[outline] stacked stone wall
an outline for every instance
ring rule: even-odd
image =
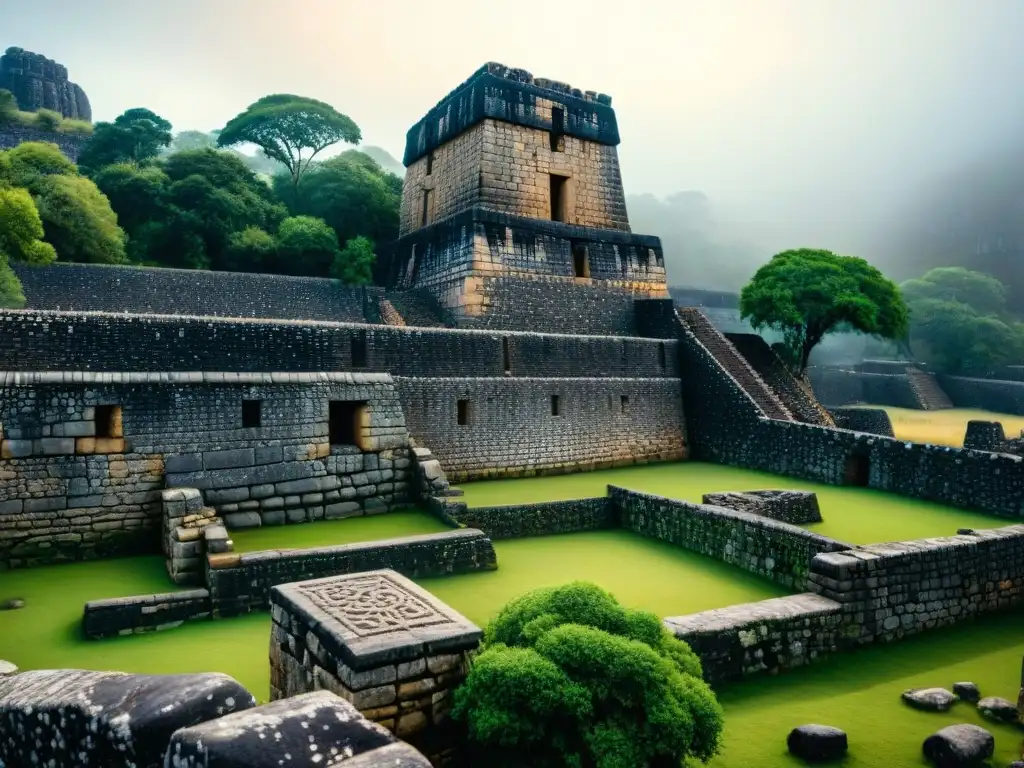
[[[830,412],[838,428],[890,437],[895,436],[891,420],[885,409],[873,408],[856,407],[858,408],[832,408]]]
[[[948,376],[939,376],[939,383],[957,408],[972,408],[1007,414],[1024,415],[1024,381],[983,379]]]
[[[438,516],[466,527],[482,530],[493,540],[573,533],[618,528],[618,512],[608,497],[596,498],[491,507],[468,507],[465,503],[449,499],[431,500],[444,508]]]
[[[612,502],[617,508],[622,527],[642,535],[668,542],[714,558],[798,590],[805,588],[812,559],[819,553],[847,550],[850,545],[819,535],[798,527],[746,512],[707,505],[699,505],[613,487],[608,488]]]
[[[61,263],[40,267],[14,263],[13,267],[21,282],[29,309],[85,312],[106,311],[119,313],[249,318],[270,318],[362,323],[364,319],[364,288],[344,285],[337,280],[273,275],[143,267]]]
[[[483,570],[493,570],[498,567],[492,541],[480,530],[464,529],[449,532],[311,549],[275,551],[271,550],[218,558],[207,571],[207,582],[215,617],[227,617],[265,609],[269,606],[271,590],[275,585],[384,568],[394,570],[410,579],[467,573]]]
[[[682,428],[682,401],[678,379],[606,379],[396,378],[410,432],[418,443],[430,446],[453,483],[473,478],[532,475],[583,470],[684,458],[685,440]],[[459,401],[467,401],[466,424],[459,424]]]
[[[82,626],[84,634],[89,638],[96,639],[170,629],[180,626],[187,621],[206,619],[211,617],[210,593],[205,588],[178,592],[91,601],[85,604]]]
[[[433,158],[422,157],[408,166],[404,177],[399,226],[400,237],[423,227],[423,196],[429,190],[430,198],[427,213],[427,223],[435,223],[480,204],[483,147],[485,139],[483,126],[477,126],[433,149]]]
[[[714,685],[762,673],[774,674],[809,664],[836,650],[843,640],[842,604],[812,593],[807,593],[746,604],[741,604],[690,615],[666,618],[663,623],[677,638],[686,642],[701,660],[705,680]]]
[[[93,376],[70,374],[15,374],[0,392],[0,418],[4,431],[0,477],[0,563],[16,566],[136,551],[157,551],[162,528],[160,489],[167,485],[202,489],[206,504],[236,523],[265,524],[383,512],[406,505],[410,498],[408,436],[397,391],[387,374],[292,375],[290,383],[274,384],[274,374],[208,375],[126,374]],[[367,403],[351,436],[358,444],[330,445],[329,405],[332,401]],[[104,404],[119,409],[119,437],[96,437],[96,415]],[[245,426],[242,401],[260,402],[260,426]]]
[[[808,372],[812,387],[819,401],[829,406],[841,406],[860,403],[914,409],[921,408],[919,397],[912,387],[908,376],[904,373],[875,373],[833,368],[813,367]]]
[[[967,535],[872,545],[849,551],[823,554],[815,558],[811,566],[810,584],[813,591],[842,605],[847,638],[854,642],[888,641],[933,628],[951,625],[978,615],[1019,605],[1024,595],[1024,525],[1014,525],[1003,528],[982,530]]]
[[[0,150],[10,149],[24,142],[39,142],[55,144],[66,157],[73,162],[77,162],[78,157],[82,149],[89,139],[90,135],[85,135],[58,133],[27,127],[3,125],[0,128]]]
[[[5,371],[216,372],[350,372],[377,371],[405,377],[508,376],[660,377],[678,372],[677,344],[672,341],[631,337],[413,328],[318,322],[203,318],[159,315],[130,316],[105,313],[22,311],[0,311],[0,366]],[[353,353],[362,344],[365,360],[354,359]]]

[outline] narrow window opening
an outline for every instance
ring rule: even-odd
[[[430,205],[432,190],[424,190],[422,205],[422,213],[421,226],[428,226],[430,219]]]
[[[844,481],[846,485],[850,485],[862,487],[868,487],[870,479],[870,457],[861,455],[855,455],[847,458],[844,470]]]
[[[466,399],[461,399],[457,401],[457,424],[460,426],[467,426],[470,422],[470,401]]]
[[[573,272],[573,276],[577,278],[590,278],[589,256],[587,244],[581,243],[574,243],[572,246]]]
[[[121,407],[116,405],[99,405],[95,407],[95,436],[98,438],[119,438],[123,436]]]
[[[564,222],[566,218],[565,213],[565,199],[566,185],[568,181],[568,177],[550,174],[550,197],[551,209],[550,213],[552,221]]]
[[[664,342],[659,343],[658,352],[658,358],[660,367],[662,371],[665,371],[667,367],[666,350],[666,346]]]
[[[564,151],[564,110],[559,107],[552,107],[552,128],[550,134],[550,148],[552,152],[560,152]]]
[[[359,424],[361,411],[365,407],[365,403],[352,401],[329,401],[329,440],[331,445],[358,445]]]
[[[365,329],[355,332],[351,338],[351,358],[353,367],[366,367],[367,363],[367,338]]]
[[[426,160],[426,175],[431,175],[433,170],[434,156],[434,151],[432,150],[428,152]]]
[[[261,411],[262,401],[258,400],[242,400],[242,428],[256,428],[261,426]]]
[[[627,395],[622,395],[620,398],[620,407],[621,413],[627,413],[629,404],[629,399]]]
[[[551,395],[551,415],[556,417],[560,415],[560,397],[557,395]]]
[[[503,337],[502,341],[503,355],[503,370],[506,375],[511,375],[511,363],[508,337]]]

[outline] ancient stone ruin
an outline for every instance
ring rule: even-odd
[[[88,97],[82,88],[68,79],[68,71],[66,67],[41,55],[11,46],[0,58],[0,87],[13,93],[21,110],[31,112],[46,109],[60,113],[64,117],[92,122],[92,112]]]

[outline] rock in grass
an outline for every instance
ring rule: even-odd
[[[980,699],[980,692],[977,686],[972,682],[958,682],[953,684],[953,692],[958,696],[960,700],[970,703],[977,703]]]
[[[0,610],[14,610],[22,608],[25,606],[25,601],[20,598],[10,598],[0,602]]]
[[[977,703],[978,709],[985,718],[1002,723],[1016,723],[1019,719],[1019,712],[1016,706],[1011,702],[1005,699],[998,697],[987,697],[980,699]]]
[[[840,758],[847,752],[848,746],[847,733],[835,727],[813,724],[808,724],[796,728],[791,731],[787,739],[787,745],[790,753],[807,761],[814,762],[833,760]]]
[[[956,700],[956,696],[944,688],[926,688],[924,689],[909,689],[902,694],[902,699],[911,706],[917,709],[928,711],[943,712],[948,710]]]
[[[923,744],[923,751],[926,758],[938,768],[976,768],[994,754],[994,737],[986,730],[978,726],[970,724],[960,724],[947,727],[928,737]]]
[[[236,680],[221,674],[140,675],[64,669],[27,671],[11,677],[0,677],[0,715],[4,736],[0,741],[0,766],[74,766],[78,768],[154,768],[162,765],[168,742],[174,731],[256,705],[254,698]]]
[[[18,667],[12,663],[4,660],[0,660],[0,677],[12,676],[18,672]]]

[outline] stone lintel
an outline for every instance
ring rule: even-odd
[[[376,570],[275,586],[271,592],[271,604],[280,608],[307,627],[327,652],[352,669],[360,671],[430,655],[455,653],[475,649],[483,633],[477,626],[410,580],[391,570]]]

